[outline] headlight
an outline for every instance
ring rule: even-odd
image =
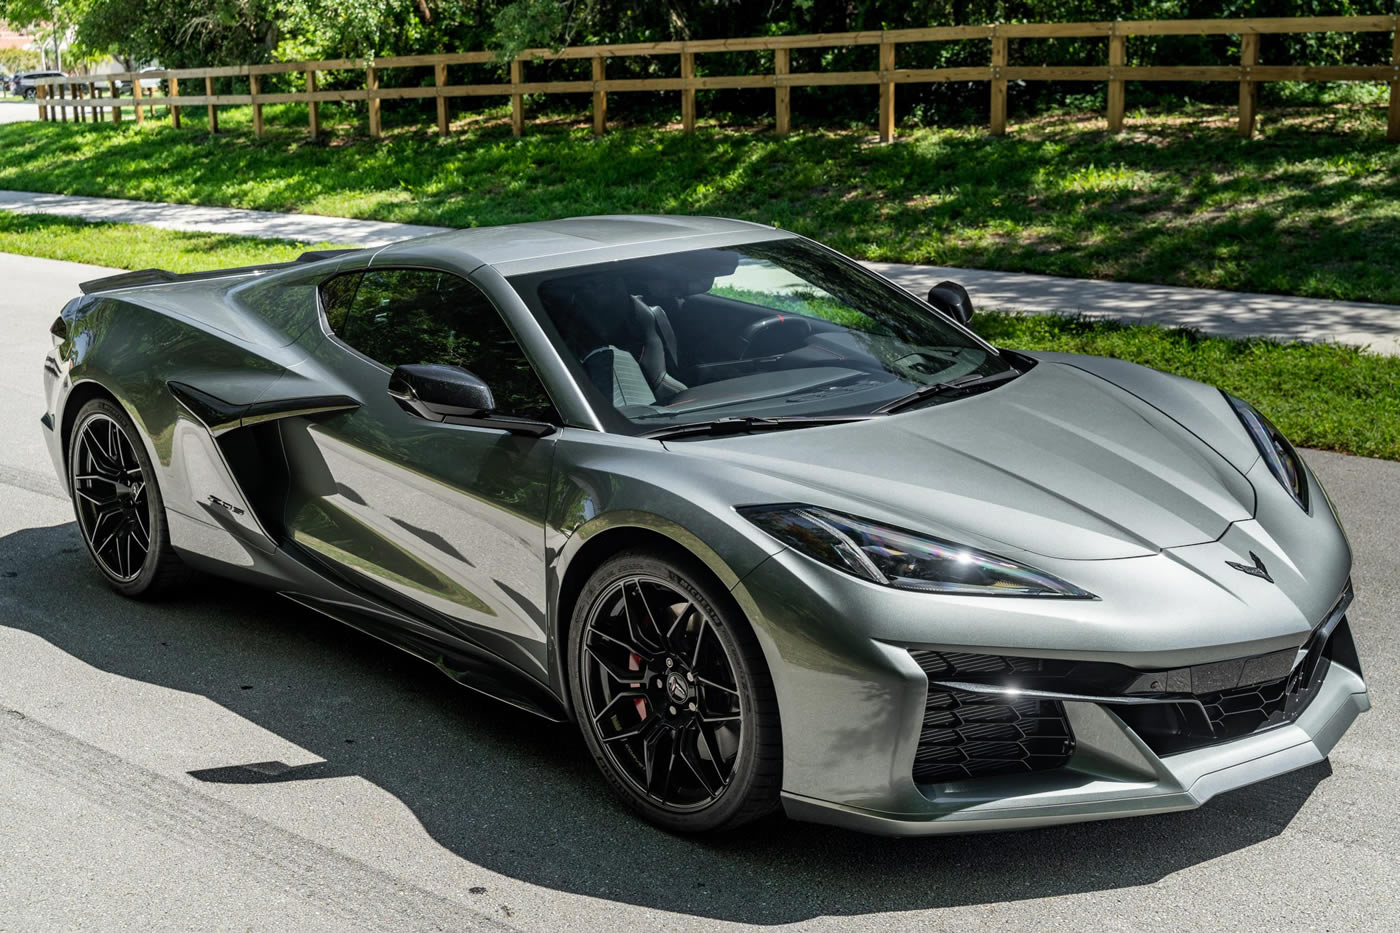
[[[1294,448],[1275,426],[1248,402],[1224,393],[1273,474],[1306,512],[1309,508],[1308,486],[1302,461]]]
[[[959,595],[1047,597],[1093,599],[1097,597],[1065,581],[1023,564],[947,541],[879,525],[844,514],[806,505],[740,507],[739,513],[783,543],[820,562],[875,583],[906,590]]]

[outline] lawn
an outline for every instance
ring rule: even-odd
[[[181,232],[138,225],[95,223],[55,216],[18,214],[0,211],[0,251],[125,269],[162,268],[176,273],[292,260],[309,248],[327,248],[330,244],[303,244],[220,234]]]
[[[1093,354],[1121,358],[1215,384],[1258,405],[1299,445],[1400,461],[1400,360],[1349,347],[1207,337],[1185,330],[1044,315],[1011,315],[981,310],[974,320],[975,329],[988,339],[1003,346]],[[256,239],[0,212],[0,251],[105,264],[130,269],[154,266],[180,272],[291,259],[309,245]]]
[[[513,139],[498,110],[459,119],[450,138],[438,139],[428,121],[395,124],[405,113],[386,104],[387,139],[370,143],[353,111],[327,109],[330,132],[319,144],[306,140],[304,107],[266,106],[269,131],[261,140],[248,131],[248,109],[230,108],[220,115],[225,134],[210,138],[195,110],[178,131],[164,117],[144,123],[0,125],[0,188],[101,195],[459,226],[498,224],[593,213],[654,212],[725,215],[779,225],[817,238],[860,258],[1267,292],[1400,304],[1400,147],[1384,141],[1384,106],[1365,102],[1265,111],[1256,140],[1238,139],[1231,109],[1200,107],[1172,115],[1132,114],[1125,134],[1110,135],[1096,115],[1058,115],[1020,122],[1002,139],[978,127],[907,130],[894,145],[878,145],[866,131],[808,129],[780,138],[763,127],[709,125],[690,137],[671,129],[619,128],[596,140],[575,120],[544,121]]]

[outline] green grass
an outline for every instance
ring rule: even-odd
[[[1050,350],[1117,357],[1217,385],[1259,406],[1298,445],[1400,461],[1400,359],[1344,346],[1205,337],[1194,331],[1046,315],[1030,316],[981,311],[974,319],[975,330],[995,343],[1014,348]],[[256,239],[0,212],[0,251],[134,269],[154,266],[178,272],[293,259],[307,245]]]
[[[658,212],[726,215],[782,225],[861,258],[1268,292],[1400,304],[1400,147],[1384,140],[1384,107],[1363,101],[1322,108],[1266,110],[1256,140],[1239,140],[1230,108],[1202,108],[1172,115],[1132,114],[1126,134],[1110,135],[1097,115],[1059,115],[1019,123],[1003,138],[992,138],[980,127],[912,130],[885,147],[863,132],[807,129],[782,139],[762,127],[709,125],[690,137],[673,129],[618,128],[596,141],[577,120],[542,120],[514,140],[499,108],[459,119],[446,141],[396,103],[386,104],[387,138],[370,143],[352,109],[327,107],[328,139],[315,145],[305,139],[305,107],[266,106],[268,134],[260,140],[250,133],[248,108],[222,111],[223,135],[210,138],[198,110],[186,110],[185,128],[174,131],[166,118],[135,123],[0,125],[0,187],[462,226],[500,224],[592,213]]]
[[[138,225],[89,222],[56,216],[16,214],[0,211],[0,252],[79,262],[122,269],[162,268],[177,273],[293,260],[302,251],[313,248],[330,248],[331,244],[306,244],[219,234],[173,231]]]

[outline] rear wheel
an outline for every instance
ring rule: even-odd
[[[130,597],[151,598],[166,592],[183,582],[188,572],[170,544],[164,509],[152,465],[133,422],[119,406],[106,399],[93,399],[80,409],[71,433],[68,459],[70,488],[78,525],[89,555],[112,589]]]
[[[608,782],[627,803],[652,822],[671,831],[698,832],[732,829],[775,810],[781,783],[781,737],[773,687],[759,647],[747,622],[700,566],[690,561],[632,551],[611,558],[594,573],[577,601],[570,631],[571,685],[575,707],[586,742]]]

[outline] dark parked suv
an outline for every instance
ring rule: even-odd
[[[11,80],[11,92],[28,100],[34,100],[37,94],[37,89],[34,81],[37,79],[53,77],[64,77],[64,73],[57,71],[33,71],[15,74]]]

